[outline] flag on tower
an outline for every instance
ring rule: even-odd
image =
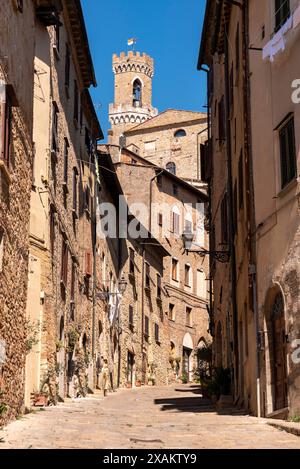
[[[137,40],[136,38],[131,38],[129,39],[128,40],[128,46],[131,46],[136,44]]]

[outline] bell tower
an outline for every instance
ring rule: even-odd
[[[142,123],[158,114],[158,110],[152,107],[152,81],[154,74],[154,64],[153,59],[144,53],[142,55],[138,52],[129,51],[127,55],[123,52],[119,55],[113,54],[113,70],[115,77],[115,91],[114,104],[110,104],[109,109],[109,118],[111,125],[111,129],[109,132],[109,143],[115,144],[119,145],[119,139],[123,132]]]

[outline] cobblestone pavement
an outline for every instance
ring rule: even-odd
[[[268,426],[264,420],[238,414],[235,412],[218,415],[208,402],[201,398],[197,387],[185,385],[162,387],[146,387],[135,389],[122,389],[104,399],[100,392],[90,397],[73,402],[70,400],[56,407],[50,407],[43,411],[38,410],[11,424],[0,432],[0,448],[96,448],[109,449],[122,448],[167,449],[192,448],[196,449],[235,448],[300,448],[300,438]]]

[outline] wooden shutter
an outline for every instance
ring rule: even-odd
[[[87,252],[86,253],[85,267],[86,273],[86,277],[91,277],[92,275],[92,255],[90,251],[89,251]]]

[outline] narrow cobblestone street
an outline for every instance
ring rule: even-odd
[[[114,449],[118,448],[135,449],[141,448],[146,449],[178,449],[182,448],[213,449],[221,448],[262,449],[280,448],[285,449],[300,448],[300,438],[296,436],[277,430],[267,425],[265,420],[259,420],[253,417],[238,415],[236,411],[231,415],[218,415],[206,400],[202,399],[197,386],[176,385],[163,388],[155,387],[147,387],[133,390],[123,389],[109,395],[105,400],[99,392],[93,396],[73,402],[69,400],[63,404],[30,414],[14,422],[0,432],[0,449],[23,448],[57,448],[61,449],[82,448]]]

